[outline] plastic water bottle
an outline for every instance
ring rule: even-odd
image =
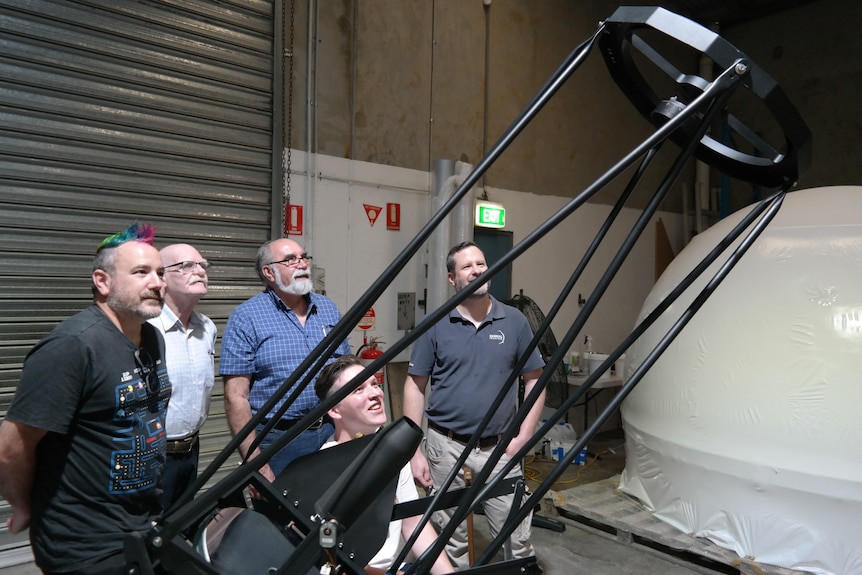
[[[578,373],[581,369],[580,362],[580,354],[577,349],[571,348],[567,356],[567,360],[569,365],[569,373],[574,374]]]
[[[544,455],[547,448],[544,443],[549,441],[550,432],[542,438],[538,439],[534,447],[534,452],[538,448],[537,452],[541,452]],[[537,422],[536,427],[534,433],[539,431],[542,426],[547,423],[548,419],[543,419],[539,422]]]
[[[566,440],[573,441],[577,439],[577,436],[572,425],[566,422],[560,421],[555,428],[557,431],[557,439],[562,440]]]
[[[534,432],[538,432],[541,427],[545,425],[548,421],[547,419],[543,419],[539,422],[537,422]],[[549,432],[545,434],[545,439],[549,438],[551,432],[549,429]]]
[[[562,439],[560,435],[562,430],[559,427],[559,425],[555,425],[550,428],[545,435],[544,438],[552,442],[558,441]],[[547,424],[547,419],[542,420],[542,425]]]
[[[565,456],[565,448],[559,440],[551,441],[552,453],[552,459],[558,462],[562,460]]]
[[[579,355],[579,361],[582,373],[588,375],[590,374],[589,356],[593,353],[593,340],[591,335],[585,335],[581,347]]]
[[[571,464],[582,466],[586,464],[588,454],[588,450],[585,446],[580,452],[574,459]]]

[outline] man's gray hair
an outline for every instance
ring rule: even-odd
[[[261,246],[258,250],[256,258],[256,273],[265,286],[267,284],[267,280],[262,271],[262,270],[268,263],[272,261],[272,254],[270,250],[270,245],[276,240],[270,240]]]

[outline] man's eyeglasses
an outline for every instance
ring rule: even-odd
[[[295,255],[291,255],[286,258],[282,260],[270,262],[264,265],[282,264],[289,268],[294,268],[298,266],[301,261],[304,261],[309,267],[312,263],[313,258],[307,254],[304,254],[300,256]]]
[[[166,270],[173,268],[178,268],[174,271],[178,271],[184,274],[189,274],[193,272],[198,265],[206,274],[211,266],[210,262],[206,260],[202,260],[200,261],[184,261],[169,265],[164,268]]]
[[[154,395],[160,391],[160,381],[155,369],[155,364],[151,356],[147,350],[143,348],[137,348],[134,353],[135,361],[142,379],[146,382],[148,393]]]

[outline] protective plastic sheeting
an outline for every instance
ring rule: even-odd
[[[862,325],[862,187],[840,186],[790,192],[775,219],[622,406],[622,417],[626,435],[627,465],[621,477],[621,490],[636,497],[656,512],[656,516],[685,532],[701,536],[756,561],[814,573],[862,573]],[[738,212],[696,237],[670,265],[647,298],[640,317],[645,316],[742,217]],[[626,373],[631,373],[690,302],[695,291],[690,290],[627,352]]]

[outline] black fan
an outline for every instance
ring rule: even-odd
[[[569,389],[566,372],[561,362],[556,367],[547,385],[545,404],[550,407],[557,408],[563,403],[568,396]],[[534,301],[521,292],[507,303],[515,307],[525,315],[534,334],[536,333],[541,325],[545,320],[545,315]],[[546,363],[558,348],[558,344],[550,326],[539,340],[537,347],[543,359]]]

